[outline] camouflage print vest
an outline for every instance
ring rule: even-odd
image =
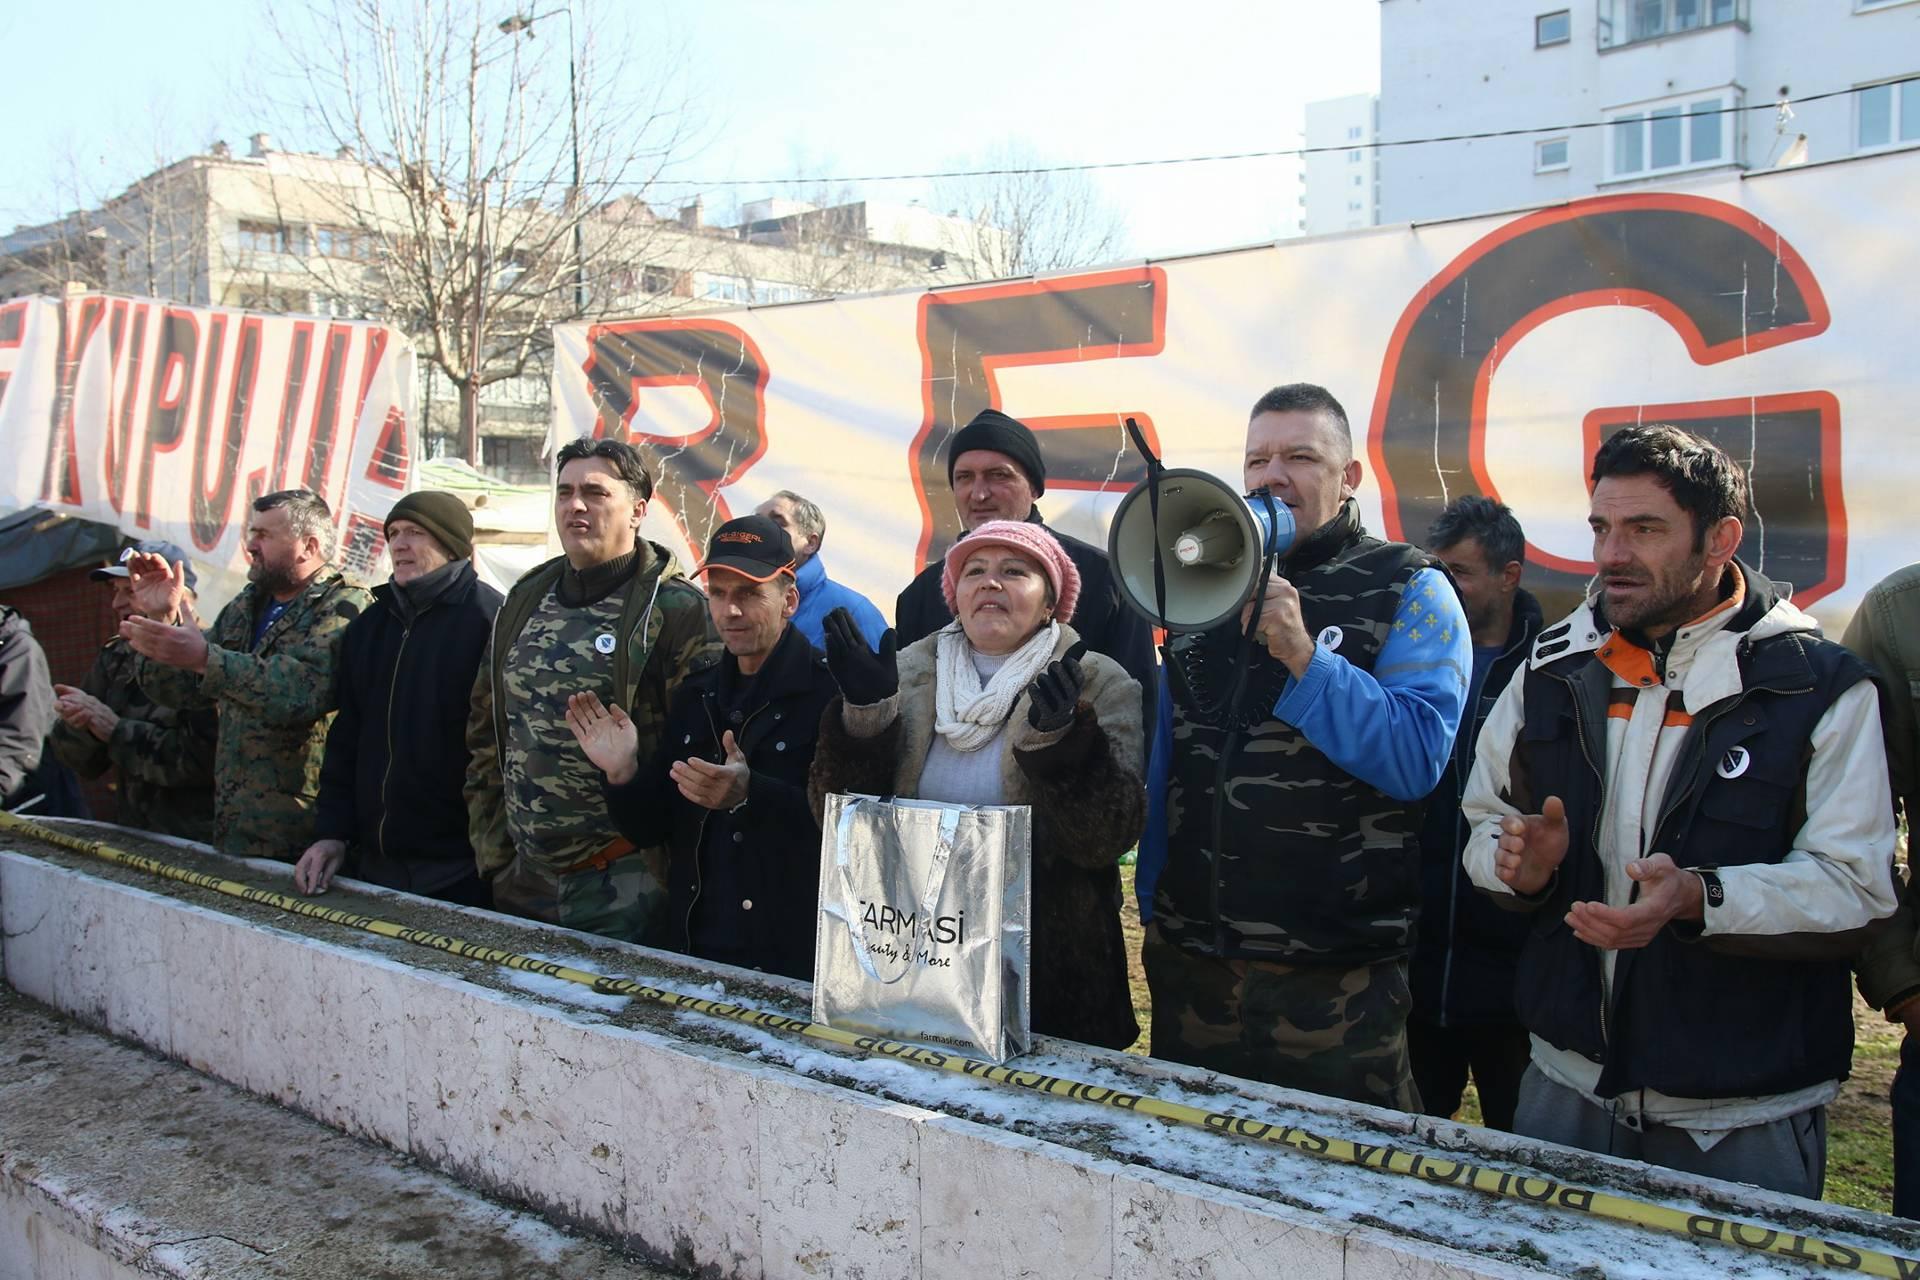
[[[503,675],[506,732],[501,760],[508,827],[515,848],[536,865],[551,872],[577,863],[601,851],[615,835],[602,792],[603,773],[582,752],[566,722],[567,699],[576,692],[594,692],[604,703],[615,704],[615,653],[627,592],[619,591],[592,605],[572,609],[560,603],[555,586],[538,601],[510,647]]]
[[[1238,621],[1209,632],[1176,637],[1168,648],[1168,676],[1173,692],[1173,745],[1167,802],[1169,855],[1156,892],[1155,915],[1163,939],[1196,952],[1285,963],[1350,967],[1389,959],[1408,951],[1419,899],[1418,831],[1421,805],[1393,799],[1334,765],[1294,727],[1273,718],[1272,710],[1285,689],[1288,672],[1261,647],[1255,646],[1241,697],[1231,699],[1243,633]],[[1350,498],[1338,516],[1306,539],[1282,567],[1299,592],[1306,631],[1359,670],[1371,671],[1412,575],[1433,562],[1416,548],[1367,537]]]

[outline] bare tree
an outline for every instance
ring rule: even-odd
[[[315,244],[286,248],[334,293],[403,328],[458,391],[465,452],[477,464],[480,392],[489,385],[539,371],[548,355],[552,323],[618,310],[641,291],[658,220],[643,197],[688,141],[686,104],[669,80],[649,78],[629,53],[644,43],[597,27],[585,0],[505,13],[478,0],[310,0],[294,16],[274,18],[283,56],[281,105],[309,139],[315,135],[334,156],[283,157],[285,166],[267,170],[284,226],[309,228]]]
[[[1118,257],[1126,238],[1125,220],[1084,172],[1044,172],[1046,165],[1029,145],[1008,141],[958,167],[992,171],[984,176],[943,180],[935,184],[933,204],[968,220],[973,225],[967,243],[954,248],[975,261],[980,275],[998,277],[1022,276],[1093,264]]]
[[[77,211],[40,226],[22,229],[7,238],[7,269],[12,290],[59,294],[71,287],[114,290],[193,303],[208,301],[206,281],[209,238],[205,208],[205,176],[191,160],[169,161],[164,157],[180,154],[155,134],[152,170],[122,191],[94,189],[81,178],[82,166],[69,154],[53,182],[55,199]]]

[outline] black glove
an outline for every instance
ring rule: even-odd
[[[1032,728],[1041,733],[1054,732],[1065,728],[1071,723],[1085,683],[1085,677],[1075,652],[1071,652],[1062,658],[1053,662],[1037,676],[1027,690],[1029,701],[1028,720]]]
[[[825,650],[830,671],[840,689],[846,705],[869,706],[883,701],[899,691],[896,657],[896,632],[890,628],[884,633],[877,653],[870,648],[849,610],[842,606],[830,612],[823,622]]]

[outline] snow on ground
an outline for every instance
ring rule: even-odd
[[[541,973],[502,966],[500,971],[504,979],[512,985],[529,993],[583,1008],[612,1012],[623,1010],[630,1004],[632,997],[601,993],[581,984]],[[579,957],[527,953],[532,959],[592,972],[583,965]]]

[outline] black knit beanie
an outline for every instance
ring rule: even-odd
[[[948,476],[950,488],[957,457],[970,450],[986,450],[1000,453],[1011,459],[1025,473],[1036,497],[1044,494],[1046,477],[1044,463],[1034,433],[1023,423],[1000,411],[990,408],[981,411],[952,438],[948,456]]]
[[[384,533],[395,520],[407,519],[427,529],[455,560],[472,558],[474,526],[471,513],[465,504],[454,494],[438,491],[417,491],[405,495],[392,506],[383,523]]]

